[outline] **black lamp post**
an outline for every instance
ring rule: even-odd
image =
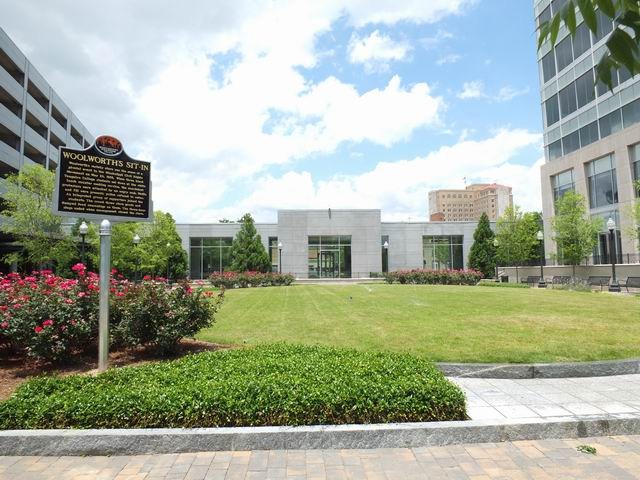
[[[384,251],[386,263],[386,265],[383,265],[383,273],[387,273],[388,271],[388,254],[389,242],[385,240],[385,241],[383,244]]]
[[[494,237],[493,242],[493,246],[494,246],[496,250],[495,259],[495,282],[499,282],[498,271],[497,252],[497,247],[499,246],[499,242],[497,238],[498,237]]]
[[[279,273],[282,273],[282,254],[283,244],[280,242],[278,242],[278,248],[279,254],[278,263],[278,267]]]
[[[610,253],[612,269],[612,280],[607,291],[611,292],[616,292],[616,293],[621,291],[620,286],[616,278],[616,272],[615,268],[616,258],[616,248],[615,233],[616,225],[614,220],[610,217],[607,222],[607,226],[609,233],[609,237]]]
[[[141,240],[138,234],[136,233],[133,238],[133,240],[135,256],[136,267],[134,277],[134,282],[138,283],[139,274],[139,270],[140,260],[137,247]]]
[[[536,236],[539,242],[540,258],[540,280],[539,278],[538,288],[546,288],[546,283],[544,279],[543,267],[544,263],[544,257],[543,252],[544,252],[543,248],[544,236],[543,232],[539,229]]]
[[[170,262],[171,258],[170,251],[171,243],[169,242],[168,241],[166,245],[167,251],[167,283],[170,283]]]
[[[89,228],[87,224],[83,221],[79,227],[79,231],[81,238],[81,263],[86,266],[85,261],[85,239]]]

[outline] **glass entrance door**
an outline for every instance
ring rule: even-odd
[[[321,278],[337,278],[339,275],[339,270],[338,251],[329,250],[320,250],[320,265],[319,272]]]

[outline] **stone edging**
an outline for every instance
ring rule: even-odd
[[[640,373],[640,359],[585,362],[574,362],[539,364],[489,364],[457,363],[437,363],[438,368],[447,376],[455,377],[478,378],[511,379],[552,378],[585,377],[612,376],[617,375],[636,374]]]
[[[46,430],[0,431],[0,453],[11,456],[36,455],[62,456],[75,455],[126,455],[241,450],[295,449],[387,448],[435,446],[465,443],[475,443],[586,437],[609,435],[640,434],[640,414],[600,417],[565,417],[550,421],[546,419],[437,422],[419,423],[327,426],[209,428],[193,429],[130,429],[108,430]]]

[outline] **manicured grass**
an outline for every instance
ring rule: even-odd
[[[233,426],[377,423],[452,420],[466,420],[464,393],[429,362],[409,355],[359,352],[354,350],[277,344],[269,346],[194,354],[175,361],[110,370],[96,377],[78,375],[61,378],[37,378],[22,385],[10,399],[0,404],[0,429],[202,427]]]
[[[254,344],[277,341],[351,347],[366,351],[386,351],[405,352],[436,361],[487,362],[504,362],[517,363],[597,360],[640,357],[640,297],[616,296],[609,294],[552,290],[416,285],[296,285],[285,287],[227,290],[224,304],[217,315],[216,324],[198,335],[199,339],[228,344]]]

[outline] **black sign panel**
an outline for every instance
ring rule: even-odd
[[[151,187],[151,166],[149,162],[132,159],[125,153],[119,140],[109,136],[99,136],[91,147],[86,150],[76,150],[60,146],[53,210],[55,214],[77,217],[126,221],[130,220],[139,221],[150,220],[152,216]]]

